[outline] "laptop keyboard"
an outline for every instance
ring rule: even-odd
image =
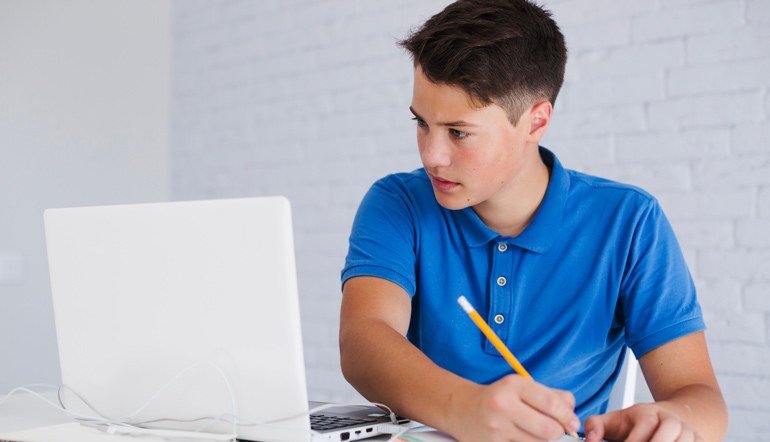
[[[324,431],[347,427],[356,425],[360,425],[377,422],[375,419],[360,419],[340,416],[319,414],[311,414],[310,417],[311,429],[317,431]]]

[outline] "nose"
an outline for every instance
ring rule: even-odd
[[[451,163],[451,159],[449,153],[449,148],[443,140],[436,136],[431,136],[434,134],[429,134],[422,139],[420,145],[421,157],[423,165],[428,168],[443,167],[449,166]]]

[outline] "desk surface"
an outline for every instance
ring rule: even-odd
[[[27,393],[17,393],[0,406],[0,434],[60,424],[73,422],[72,418],[39,398]],[[428,442],[451,442],[455,440],[439,432],[417,432],[409,434],[421,441]],[[40,394],[55,403],[57,403],[57,395],[55,391],[47,391]],[[389,437],[379,436],[365,441],[386,441]],[[576,440],[568,436],[564,436],[560,441],[573,442]]]
[[[72,422],[74,421],[64,413],[39,398],[28,393],[21,393],[15,394],[0,406],[0,434]],[[438,433],[415,433],[416,437],[425,442],[442,442],[455,440]],[[57,402],[57,395],[55,391],[47,391],[40,394],[55,403]],[[366,439],[371,442],[388,440],[388,436]]]
[[[0,406],[0,434],[60,424],[73,422],[72,418],[39,398],[27,393],[17,393]],[[417,432],[409,434],[421,441],[428,442],[451,442],[455,440],[439,432]],[[58,403],[56,391],[47,391],[40,394],[54,403]],[[386,441],[389,437],[379,436],[365,441]],[[575,442],[570,436],[564,436],[560,441]]]
[[[0,405],[0,434],[34,428],[44,426],[72,422],[71,418],[61,411],[56,409],[39,398],[24,392],[20,392],[15,394],[4,403]],[[53,390],[49,390],[40,394],[55,403],[57,403],[57,393]]]

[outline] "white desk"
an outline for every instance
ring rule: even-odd
[[[54,408],[40,399],[28,393],[20,392],[15,394],[0,406],[0,434],[34,428],[44,426],[72,422],[72,419],[62,412]],[[57,404],[58,401],[56,391],[50,390],[40,394]],[[4,398],[5,393],[1,394]]]
[[[0,406],[0,434],[65,423],[73,422],[72,418],[36,397],[27,393],[17,393]],[[428,442],[445,442],[455,440],[439,434],[415,433],[419,439]],[[56,403],[57,396],[55,391],[47,391],[41,395]],[[374,442],[387,440],[389,438],[384,436],[366,440]]]
[[[25,393],[17,393],[0,406],[0,434],[71,422],[74,420],[33,395]],[[451,442],[455,440],[438,432],[419,432],[411,434],[423,442]],[[56,403],[57,399],[55,391],[47,391],[41,395]],[[388,440],[388,437],[382,436],[364,440],[375,442]],[[565,435],[560,441],[574,442],[575,440]],[[122,442],[125,438],[118,438],[117,442]],[[136,440],[136,438],[130,438],[126,437],[125,440]]]

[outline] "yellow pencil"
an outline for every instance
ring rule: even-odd
[[[460,296],[457,301],[482,332],[492,343],[504,358],[519,375],[524,376],[534,381],[532,377],[509,350],[496,334],[483,319],[464,296]],[[578,438],[577,432],[571,431],[567,433],[573,437]]]

